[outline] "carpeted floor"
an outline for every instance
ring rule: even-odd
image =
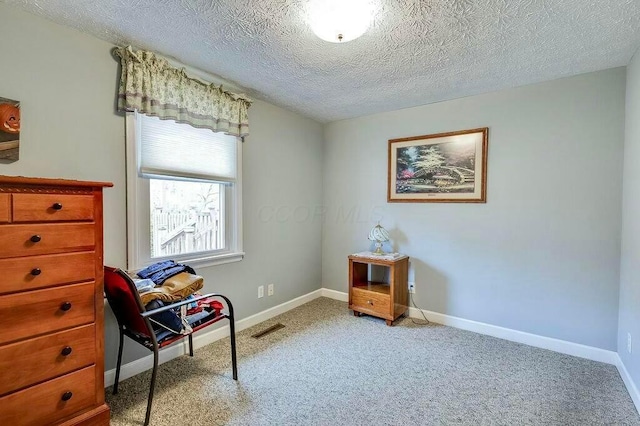
[[[238,334],[239,381],[232,381],[228,338],[197,350],[194,358],[183,356],[160,366],[151,425],[520,425],[640,425],[640,419],[615,367],[604,364],[439,325],[414,325],[410,319],[399,320],[394,327],[387,327],[383,320],[365,316],[355,318],[343,302],[321,298]],[[107,395],[112,411],[112,426],[143,424],[150,376],[148,372],[121,382],[118,396]],[[278,322],[286,327],[260,339],[253,339],[250,335]]]

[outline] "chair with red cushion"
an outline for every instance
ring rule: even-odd
[[[104,290],[110,306],[118,322],[119,334],[119,346],[115,381],[112,393],[117,395],[124,340],[124,336],[128,337],[152,351],[154,355],[154,362],[144,426],[149,424],[157,371],[159,349],[183,339],[185,335],[173,333],[164,329],[154,330],[151,324],[150,317],[169,310],[207,298],[220,298],[224,300],[227,306],[227,311],[216,309],[207,314],[195,316],[194,320],[189,322],[194,332],[213,324],[223,319],[229,319],[233,379],[237,381],[237,372],[235,330],[233,307],[229,299],[223,295],[212,293],[181,301],[152,310],[147,311],[142,303],[133,280],[121,269],[104,266]],[[192,333],[188,333],[189,353],[193,357],[193,342]]]

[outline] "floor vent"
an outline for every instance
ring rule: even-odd
[[[251,337],[255,338],[257,339],[262,337],[273,332],[285,327],[283,324],[279,323],[275,324],[262,331],[252,335]]]

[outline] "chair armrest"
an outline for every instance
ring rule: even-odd
[[[228,299],[224,296],[214,293],[209,293],[209,294],[198,296],[191,299],[179,301],[150,311],[141,312],[141,316],[144,318],[178,307],[188,304],[192,303],[199,300],[204,299],[211,297],[220,297],[224,299],[228,302]]]

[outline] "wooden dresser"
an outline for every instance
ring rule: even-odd
[[[104,400],[103,235],[102,189],[113,185],[108,183],[0,176],[0,423],[4,425],[109,425],[109,409]]]

